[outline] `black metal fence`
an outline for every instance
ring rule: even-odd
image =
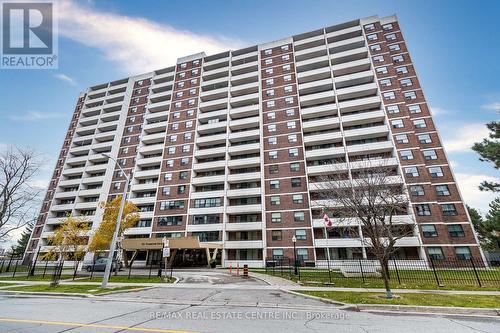
[[[464,285],[484,287],[500,287],[500,268],[486,266],[482,260],[472,259],[460,260],[390,260],[387,267],[389,274],[391,286],[406,285],[414,288],[430,286],[455,286]],[[305,284],[321,284],[345,287],[357,287],[362,286],[383,287],[382,266],[375,260],[336,260],[316,262],[313,267],[300,260],[296,262],[290,258],[278,258],[266,261],[265,273],[301,282]]]
[[[104,267],[96,260],[89,262],[82,262],[66,261],[62,262],[54,261],[39,261],[33,262],[28,265],[22,265],[22,260],[19,258],[5,258],[0,261],[0,279],[8,280],[12,279],[19,280],[64,280],[98,279],[103,277],[104,273]],[[172,278],[174,266],[165,268],[163,263],[137,263],[124,268],[121,265],[113,264],[113,268],[110,273],[110,276],[115,276],[118,282],[127,282],[127,280],[136,279],[148,280],[162,278]]]

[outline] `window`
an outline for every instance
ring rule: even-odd
[[[272,49],[266,49],[265,51],[264,49],[264,54],[267,55],[271,55],[272,53]]]
[[[371,59],[373,59],[373,62],[384,62],[384,60],[385,60],[383,55],[378,55],[376,56],[375,56]]]
[[[373,41],[378,39],[378,38],[377,34],[369,34],[371,35],[367,35],[367,39],[370,41]]]
[[[287,129],[294,129],[296,128],[296,124],[295,121],[290,121],[288,122],[287,123]]]
[[[188,110],[187,110],[186,114],[188,115],[186,116],[190,116],[194,115],[194,110],[192,109]]]
[[[290,55],[288,54],[284,55],[282,55],[281,58],[283,61],[288,61],[290,59]]]
[[[415,91],[411,91],[407,92],[404,92],[404,96],[406,100],[412,100],[417,98],[416,93]]]
[[[180,88],[184,87],[185,82],[180,82],[176,85]]]
[[[280,181],[278,180],[271,180],[269,183],[270,189],[279,189],[280,187]]]
[[[308,250],[306,249],[297,249],[297,259],[300,260],[308,260]]]
[[[388,70],[386,66],[384,66],[376,68],[376,72],[380,74],[387,74],[388,72]]]
[[[174,161],[172,160],[167,160],[166,163],[166,167],[171,168],[174,166]]]
[[[182,150],[183,153],[189,152],[190,150],[190,145],[183,145]]]
[[[174,112],[173,117],[176,119],[180,118],[180,112]]]
[[[285,103],[288,104],[293,104],[294,102],[294,98],[292,97],[286,97],[285,99]]]
[[[418,119],[413,121],[413,124],[415,128],[426,128],[426,124],[425,119]]]
[[[441,247],[428,247],[427,250],[429,257],[434,260],[443,260],[444,258],[444,256]]]
[[[465,237],[465,234],[462,225],[458,224],[453,224],[455,225],[448,225],[447,228],[449,235],[454,238],[461,237]]]
[[[192,76],[193,75],[197,75],[198,73],[198,69],[194,69],[192,70],[191,71]]]
[[[266,95],[267,97],[274,96],[274,89],[270,89],[266,91]]]
[[[267,68],[265,71],[265,73],[269,75],[272,74],[273,74],[273,68]]]
[[[406,66],[403,66],[396,68],[396,73],[399,74],[404,74],[408,73],[408,70]]]
[[[404,169],[405,174],[410,177],[418,177],[419,175],[417,167],[408,167]]]
[[[404,160],[412,160],[414,158],[411,150],[401,150],[400,153],[401,159]]]
[[[288,51],[289,49],[289,45],[282,45],[281,48],[282,51]]]
[[[172,142],[176,142],[177,140],[177,135],[171,135],[169,139],[171,143]]]
[[[390,114],[395,114],[400,112],[399,107],[398,105],[392,105],[387,107],[387,112]]]
[[[193,125],[193,121],[186,121],[185,123],[185,127],[187,128],[191,128]]]
[[[298,149],[299,148],[290,148],[289,151],[289,157],[298,157],[299,154]]]
[[[275,112],[268,112],[267,115],[267,119],[271,120],[276,118],[276,116]]]
[[[394,63],[396,63],[403,62],[404,60],[404,59],[403,55],[396,55],[398,56],[393,56],[392,59]]]
[[[435,225],[422,225],[422,231],[423,237],[428,238],[437,237],[438,235]]]
[[[429,174],[434,178],[439,177],[443,177],[443,172],[441,167],[433,167],[429,168]]]
[[[280,230],[273,230],[272,233],[272,241],[281,241],[282,239],[282,231]]]
[[[280,205],[280,197],[278,196],[271,196],[270,199],[270,204],[273,206]]]
[[[277,212],[273,213],[271,213],[271,222],[274,223],[280,223],[281,221],[281,213]]]
[[[290,134],[292,135],[288,135],[288,141],[289,143],[293,143],[297,142],[297,135],[295,134]]]
[[[195,95],[196,93],[196,89],[194,88],[192,89],[190,89],[189,92],[190,95]]]
[[[182,104],[181,102],[177,102],[174,104],[175,108],[179,108],[183,105]]]
[[[292,196],[292,202],[295,204],[303,204],[303,195],[301,194],[296,194]]]
[[[291,93],[293,91],[293,87],[291,86],[285,86],[284,88],[284,92],[287,93]]]
[[[291,65],[290,64],[286,64],[282,66],[282,70],[285,71],[289,71],[291,69]]]
[[[392,84],[390,79],[383,79],[379,81],[379,83],[381,86],[386,87],[391,86],[391,84]]]
[[[269,166],[269,173],[272,174],[278,174],[279,172],[279,170],[278,165],[273,165]]]
[[[193,105],[195,104],[195,100],[193,99],[189,99],[188,101],[188,105],[192,106]]]
[[[399,51],[401,49],[399,44],[392,44],[394,45],[389,45],[389,50],[392,51]]]
[[[271,145],[276,145],[277,143],[277,138],[275,137],[269,137],[268,140],[268,144]]]
[[[442,204],[441,207],[442,212],[443,216],[454,216],[458,215],[456,208],[454,204]]]
[[[471,252],[469,247],[456,247],[455,249],[455,253],[458,259],[463,260],[470,260],[471,258]]]
[[[298,212],[294,212],[294,221],[297,222],[304,222],[305,220],[305,213],[302,211],[296,211]]]
[[[394,119],[396,120],[391,120],[391,126],[394,128],[404,128],[404,123],[402,119]]]
[[[307,239],[306,234],[306,230],[302,229],[296,229],[295,232],[295,236],[297,240],[305,240]]]
[[[176,150],[176,147],[169,147],[168,150],[168,154],[171,155],[175,154]]]
[[[401,86],[404,87],[412,86],[412,80],[409,78],[404,78],[406,79],[402,79],[399,81]]]
[[[274,80],[273,78],[269,78],[268,80],[267,78],[265,82],[267,86],[273,85],[274,84]]]
[[[283,76],[283,80],[286,82],[291,81],[292,77],[289,73],[288,75]]]
[[[272,101],[268,101],[266,102],[266,106],[269,108],[271,108],[275,106],[275,102],[273,99]]]
[[[267,59],[265,60],[265,64],[268,65],[272,64],[273,60],[272,62],[272,58]]]
[[[127,129],[128,134],[129,133],[133,132],[134,127],[133,126],[129,126]]]
[[[278,156],[278,152],[276,151],[269,151],[268,154],[270,159],[277,159]]]
[[[419,185],[413,185],[415,186],[410,186],[410,192],[412,196],[423,196],[425,194],[423,186]]]
[[[385,30],[389,30],[393,29],[393,25],[390,23],[382,25],[382,28]]]
[[[127,154],[129,150],[128,147],[126,147],[122,149],[122,154]]]
[[[202,208],[217,207],[221,206],[221,198],[207,198],[205,199],[195,199],[194,202],[194,207],[197,208]]]
[[[171,181],[172,179],[172,173],[165,173],[164,176],[164,181]]]
[[[176,123],[172,124],[172,130],[177,130],[179,127],[179,123]]]
[[[283,249],[273,249],[272,252],[273,258],[282,258],[283,256]]]
[[[194,60],[193,59],[192,64],[195,66],[199,65],[199,60]]]
[[[192,132],[188,132],[184,134],[184,140],[186,141],[191,139],[192,137]]]
[[[184,180],[188,179],[188,175],[189,175],[188,171],[181,171],[179,174],[179,179],[183,179]]]
[[[297,187],[301,187],[301,178],[292,178],[291,181],[291,186],[292,188]]]
[[[180,92],[176,92],[176,97],[182,97],[183,96],[183,92],[181,90]]]
[[[390,33],[392,34],[387,34],[385,37],[385,38],[387,41],[391,41],[396,40],[396,34],[394,33]]]
[[[121,187],[121,183],[117,182],[113,184],[113,188],[116,190],[119,190]]]
[[[432,140],[430,134],[421,134],[417,136],[418,139],[421,144],[427,144],[432,143]]]
[[[181,208],[184,208],[184,201],[182,200],[173,200],[171,201],[164,201],[160,202],[160,210],[183,209]]]
[[[180,164],[182,166],[184,166],[188,164],[189,162],[189,158],[182,158]]]
[[[182,63],[181,65],[180,63],[180,68],[183,69],[185,69],[187,67],[187,63]]]
[[[387,100],[394,100],[396,98],[395,93],[394,91],[389,91],[391,92],[384,92],[383,95],[384,99]]]
[[[438,185],[435,187],[437,196],[446,196],[450,195],[450,193],[449,189],[447,185]]]
[[[286,116],[289,117],[290,117],[295,115],[295,110],[293,109],[287,109],[286,112]]]
[[[168,186],[164,187],[162,189],[162,194],[163,196],[167,196],[170,195],[170,187]]]
[[[420,216],[430,216],[431,214],[430,206],[427,204],[420,204],[415,206],[417,211],[417,215]]]
[[[159,226],[171,226],[182,225],[182,216],[164,216],[162,217],[158,217],[157,224]]]
[[[368,24],[364,26],[365,30],[368,31],[373,31],[375,29],[375,25],[373,24]]]
[[[425,159],[426,160],[435,160],[437,159],[437,155],[435,150],[426,150],[422,152]]]
[[[409,112],[413,114],[417,113],[421,113],[421,110],[420,105],[410,105],[412,106],[408,106],[408,108]]]
[[[293,172],[298,172],[300,169],[300,164],[298,163],[291,163],[290,166],[290,171]]]
[[[404,144],[409,143],[409,140],[407,135],[405,134],[400,134],[395,136],[395,140],[397,143]]]
[[[370,46],[371,51],[380,51],[381,49],[381,48],[380,44],[374,44]]]

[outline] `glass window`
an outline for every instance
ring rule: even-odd
[[[168,160],[166,161],[166,165],[169,169],[170,168],[174,166],[174,160]]]
[[[398,105],[390,105],[392,106],[387,106],[387,111],[389,114],[393,114],[398,113],[400,112],[399,107]]]
[[[296,194],[292,196],[292,202],[295,204],[302,204],[303,202],[303,195],[301,194]]]
[[[271,145],[276,145],[277,143],[277,138],[275,137],[269,137],[268,140],[268,144]]]
[[[292,135],[288,135],[288,141],[289,143],[293,143],[297,142],[297,134],[290,134]]]
[[[267,126],[267,128],[269,132],[273,132],[276,131],[276,124],[271,124]]]
[[[465,237],[465,234],[462,225],[458,224],[453,224],[455,225],[447,225],[447,229],[450,236],[455,238],[458,237]]]
[[[297,240],[306,240],[307,238],[306,234],[306,230],[302,229],[296,229],[295,231],[295,235]]]
[[[282,70],[285,71],[289,71],[291,69],[291,65],[290,64],[286,64],[282,66]]]
[[[425,119],[418,119],[413,121],[413,124],[415,128],[426,128],[426,123]]]
[[[438,236],[437,230],[435,226],[436,225],[421,225],[423,237],[427,238],[436,237]]]
[[[289,151],[289,157],[298,157],[299,154],[298,149],[299,148],[290,148]]]
[[[290,129],[295,129],[296,127],[296,122],[294,121],[291,121],[287,122],[287,128]]]
[[[411,91],[407,92],[404,92],[404,96],[406,100],[412,100],[417,98],[416,93],[415,91]]]
[[[275,106],[275,101],[273,100],[271,101],[267,101],[266,104],[267,107],[270,108]]]
[[[266,96],[274,96],[274,89],[268,89],[266,92]]]
[[[410,192],[412,196],[424,196],[425,194],[423,186],[419,185],[412,185],[414,186],[410,186]]]
[[[272,49],[266,49],[264,52],[265,55],[271,55],[272,53]]]
[[[430,134],[421,134],[417,136],[418,139],[421,144],[427,144],[432,143],[432,140]]]
[[[385,60],[383,55],[379,55],[372,57],[373,61],[376,62],[384,62],[384,60]]]
[[[408,70],[406,66],[401,66],[396,68],[396,73],[399,74],[404,74],[408,73]]]
[[[381,48],[380,44],[374,44],[370,46],[370,49],[373,51],[380,51],[381,49]]]
[[[411,150],[401,150],[400,153],[401,159],[404,160],[412,160],[414,158]]]
[[[396,92],[391,91],[389,92],[384,92],[383,95],[384,99],[387,100],[394,100],[396,98],[395,93]]]
[[[397,143],[404,144],[409,143],[409,140],[407,135],[405,134],[400,134],[395,136],[395,140]]]
[[[271,213],[271,222],[274,223],[280,223],[281,221],[281,213],[277,212],[273,212],[275,213]]]
[[[289,49],[289,45],[282,45],[281,48],[282,51],[288,51]]]
[[[421,110],[420,105],[410,105],[412,106],[408,106],[408,108],[409,112],[413,114],[417,113],[421,113]]]
[[[402,79],[399,81],[401,86],[406,87],[414,85],[412,84],[412,80],[409,78],[404,78],[406,79]]]
[[[390,33],[392,34],[387,34],[385,37],[386,40],[391,41],[396,40],[396,34],[394,33]]]
[[[378,35],[376,34],[369,34],[368,36],[367,34],[367,38],[369,41],[373,41],[378,39]]]
[[[427,250],[429,257],[434,260],[443,260],[444,258],[444,256],[441,247],[428,247]]]
[[[380,74],[387,74],[388,72],[388,70],[386,66],[384,66],[376,68],[376,72]]]
[[[169,147],[168,150],[168,154],[171,155],[175,154],[176,150],[176,147]]]
[[[402,119],[393,119],[395,120],[391,120],[391,126],[394,128],[402,128],[404,127],[404,123]]]
[[[288,54],[284,55],[282,55],[281,58],[283,61],[288,61],[290,59],[290,55]]]
[[[278,196],[271,196],[270,199],[270,204],[273,205],[280,205],[280,197]]]
[[[190,145],[183,145],[182,149],[182,153],[183,152],[185,153],[190,151]]]
[[[399,51],[401,49],[399,44],[391,44],[393,45],[389,45],[389,50],[392,51]]]
[[[463,260],[470,260],[471,258],[471,252],[469,247],[465,247],[461,246],[455,248],[455,253],[458,259]]]
[[[291,163],[290,166],[290,171],[293,172],[298,172],[300,169],[300,164],[298,163]]]
[[[268,65],[272,64],[273,61],[272,58],[267,59],[265,60],[265,64]]]
[[[373,31],[375,29],[375,25],[373,24],[366,24],[364,27],[366,31]]]
[[[271,75],[269,74],[273,74],[273,68],[268,68],[265,70],[266,74]]]
[[[391,80],[392,79],[383,79],[379,81],[379,84],[384,87],[387,87],[392,85]]]
[[[276,151],[269,151],[268,154],[270,159],[277,159],[278,156],[278,152]]]
[[[281,241],[282,239],[282,231],[280,230],[273,230],[272,233],[272,241]]]
[[[267,115],[267,119],[272,120],[270,119],[275,119],[276,117],[276,116],[275,112],[268,112]]]
[[[298,211],[294,212],[294,221],[297,222],[301,222],[305,221],[305,213],[302,211]]]
[[[293,87],[291,86],[285,86],[284,88],[284,92],[287,93],[291,93],[293,91]]]
[[[171,181],[172,179],[172,173],[165,173],[164,176],[164,181]]]
[[[454,204],[442,204],[441,206],[442,214],[445,216],[454,216],[458,215],[456,208]]]
[[[300,260],[308,260],[308,250],[306,249],[297,249],[296,251],[297,255],[297,259]]]
[[[289,73],[288,75],[283,76],[283,80],[286,82],[291,81],[292,77]]]
[[[419,175],[417,167],[406,167],[405,169],[404,167],[405,174],[410,177],[418,177]]]
[[[403,62],[404,60],[404,59],[403,55],[395,55],[397,56],[393,56],[392,59],[394,63],[396,63]]]
[[[266,79],[266,85],[273,85],[274,83],[274,79],[272,78]]]
[[[270,189],[279,189],[280,187],[280,181],[278,180],[272,180],[268,183],[270,184]]]
[[[430,206],[427,204],[420,204],[415,206],[417,211],[417,215],[420,216],[430,216],[431,214]]]
[[[285,99],[285,103],[288,104],[293,104],[294,102],[294,98],[292,97],[286,97]]]
[[[286,116],[291,117],[289,116],[294,116],[295,114],[295,109],[287,109],[286,112]]]
[[[382,28],[385,30],[391,30],[393,29],[393,25],[390,23],[382,25]]]
[[[273,249],[272,252],[273,258],[282,258],[283,256],[283,249]]]
[[[291,178],[291,186],[294,187],[301,187],[301,178]]]
[[[273,165],[269,166],[269,173],[272,174],[278,174],[279,172],[279,170],[278,165]]]
[[[450,195],[450,193],[449,189],[447,185],[438,185],[434,188],[436,188],[436,192],[437,196],[446,196]]]
[[[444,175],[441,167],[430,167],[429,169],[429,173],[433,178],[438,177],[443,177],[443,175]]]
[[[426,150],[422,152],[425,159],[426,160],[433,160],[437,159],[437,155],[435,150]]]

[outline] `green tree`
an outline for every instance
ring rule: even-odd
[[[28,223],[25,229],[22,233],[20,238],[17,243],[13,248],[14,253],[20,254],[24,253],[26,249],[30,239],[31,234],[33,230],[34,221],[30,221],[32,222]]]
[[[500,197],[499,196],[489,204],[490,209],[485,219],[485,227],[489,234],[487,247],[491,250],[500,250]]]
[[[488,233],[486,229],[485,230],[484,222],[483,218],[476,209],[471,207],[467,205],[466,207],[468,211],[470,218],[475,230],[481,245],[484,245],[488,236]]]
[[[472,149],[480,155],[480,161],[493,163],[495,169],[500,169],[500,122],[496,121],[492,121],[486,125],[490,131],[489,138],[485,138],[482,142],[473,144]],[[481,183],[479,188],[483,191],[487,191],[500,192],[500,183],[496,182],[491,182],[485,181]]]

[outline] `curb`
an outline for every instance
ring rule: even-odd
[[[153,286],[147,286],[145,287],[140,287],[132,289],[126,290],[111,290],[111,291],[98,294],[71,293],[49,292],[31,292],[27,291],[9,290],[4,289],[0,291],[0,293],[17,294],[23,295],[46,296],[59,296],[87,298],[110,295],[118,293],[122,293],[133,292],[143,290],[157,288]]]
[[[301,293],[290,290],[280,289],[282,291],[295,295],[317,300],[334,305],[340,305],[339,310],[360,312],[381,313],[386,312],[412,314],[427,314],[440,315],[471,316],[475,317],[479,316],[486,317],[500,317],[500,308],[477,308],[455,307],[429,306],[394,305],[376,304],[349,304],[336,301],[330,299]]]

